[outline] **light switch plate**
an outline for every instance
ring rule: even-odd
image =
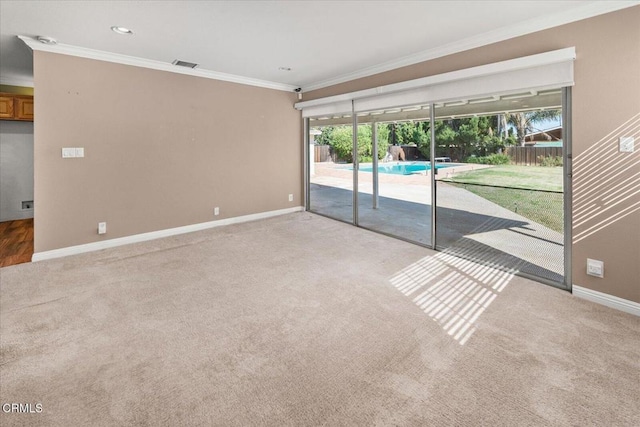
[[[619,151],[622,152],[629,153],[634,152],[634,137],[620,137],[619,140]]]
[[[587,275],[602,278],[604,277],[604,265],[603,261],[590,259],[587,259]]]
[[[84,156],[84,148],[82,147],[78,147],[76,148],[75,149],[75,157],[83,158]]]
[[[98,234],[106,234],[107,231],[106,222],[99,222],[98,225]]]
[[[62,158],[73,158],[76,156],[76,152],[75,148],[62,148]]]

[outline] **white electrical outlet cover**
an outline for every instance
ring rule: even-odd
[[[634,152],[634,137],[620,137],[619,140],[619,151],[622,152]]]
[[[84,156],[84,148],[82,147],[77,147],[79,148],[75,148],[75,157],[83,158]]]
[[[604,276],[604,264],[602,261],[590,259],[587,259],[587,275],[591,275],[591,276],[603,278]]]
[[[75,148],[62,148],[62,158],[71,158],[75,157]]]
[[[98,234],[106,234],[106,222],[101,222],[99,223],[98,224]]]

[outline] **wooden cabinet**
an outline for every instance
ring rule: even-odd
[[[0,95],[0,119],[13,119],[14,113],[14,100],[13,96]]]
[[[14,115],[15,119],[20,120],[26,120],[33,121],[34,117],[34,100],[32,96],[15,96],[14,99]]]
[[[0,120],[11,120],[34,121],[34,100],[33,96],[25,95],[19,95],[4,93],[0,93]]]

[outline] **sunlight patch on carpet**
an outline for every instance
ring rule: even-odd
[[[459,248],[452,248],[424,258],[401,270],[390,279],[392,285],[415,303],[422,311],[435,321],[455,340],[461,345],[465,344],[476,330],[476,324],[481,315],[504,289],[516,273],[516,269],[505,269],[495,265],[485,265],[459,257]],[[469,255],[469,246],[467,248],[465,255]]]

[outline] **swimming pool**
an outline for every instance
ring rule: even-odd
[[[409,175],[418,173],[422,173],[431,169],[431,166],[429,162],[390,162],[388,163],[378,163],[378,169],[379,173],[402,175]],[[446,162],[448,163],[436,163],[436,169],[446,168],[455,166],[458,164]],[[370,164],[366,164],[359,167],[359,171],[364,172],[372,172],[373,166]]]

